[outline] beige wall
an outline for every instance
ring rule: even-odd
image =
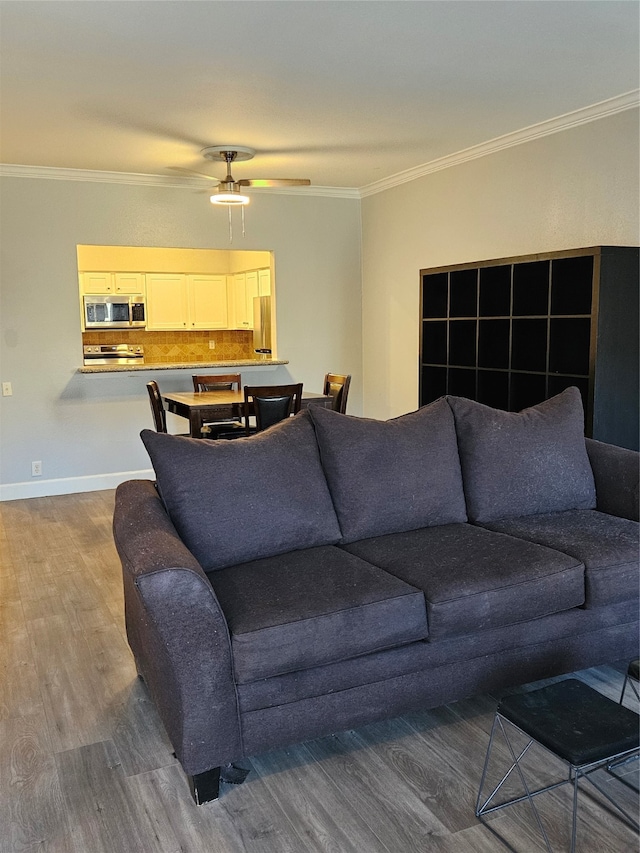
[[[0,397],[0,496],[6,499],[110,487],[137,471],[147,471],[150,463],[139,438],[140,430],[152,425],[145,385],[151,374],[81,375],[76,372],[82,358],[76,255],[77,244],[220,249],[229,249],[227,211],[213,208],[204,197],[190,189],[7,177],[1,179],[0,233],[2,253],[0,269],[1,379],[13,383],[13,397]],[[353,373],[350,411],[361,412],[361,310],[360,201],[355,199],[268,194],[255,195],[246,214],[246,238],[242,239],[238,218],[232,249],[273,251],[277,283],[277,327],[279,356],[291,362],[285,367],[243,369],[243,380],[273,382],[302,381],[309,390],[320,390],[325,371]],[[167,391],[189,387],[189,371],[167,371],[156,377]],[[31,479],[31,461],[42,461],[43,477]],[[185,422],[175,418],[171,430],[184,431]]]
[[[358,200],[278,195],[255,196],[247,213],[247,237],[235,236],[233,249],[274,251],[278,295],[277,310],[279,353],[291,363],[286,367],[248,370],[266,381],[300,380],[315,389],[327,370],[354,374],[349,411],[383,419],[414,409],[418,404],[419,269],[431,266],[599,244],[638,245],[639,235],[638,198],[638,113],[629,111],[456,166],[363,199]],[[228,249],[226,211],[213,210],[192,190],[15,178],[3,178],[0,230],[2,245],[0,312],[2,331],[0,362],[1,380],[13,382],[14,396],[0,398],[0,496],[7,498],[106,487],[149,465],[137,435],[150,421],[143,376],[78,376],[81,344],[77,294],[76,244],[100,244]],[[185,388],[185,374],[174,370],[161,376],[164,388]],[[31,460],[43,460],[43,479],[31,480]]]
[[[261,252],[180,248],[158,248],[125,246],[79,245],[77,250],[78,260],[78,270],[83,271],[139,272],[215,274],[224,274],[271,267],[271,256],[269,252]]]
[[[385,419],[418,407],[419,269],[433,266],[596,245],[639,245],[638,187],[638,111],[632,110],[459,165],[362,199],[364,414]]]

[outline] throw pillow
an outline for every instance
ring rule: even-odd
[[[264,432],[248,438],[214,441],[187,438],[143,430],[141,436],[155,470],[159,491],[168,513],[180,536],[202,566],[207,571],[303,548],[336,543],[340,538],[340,530],[320,462],[313,426],[305,411]]]
[[[381,421],[350,416],[319,407],[309,408],[314,423],[322,462],[342,531],[344,543],[375,536],[440,524],[467,521],[453,417],[443,398],[416,411],[388,421]]]
[[[454,414],[469,518],[475,522],[576,509],[592,509],[596,504],[594,478],[585,447],[583,406],[578,388],[570,387],[554,397],[518,413],[502,411],[464,398],[450,396],[446,398]]]

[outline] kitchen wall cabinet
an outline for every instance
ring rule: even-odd
[[[188,275],[187,280],[187,289],[189,305],[188,327],[194,329],[228,329],[228,304],[226,275]]]
[[[446,394],[464,396],[501,409],[517,411],[535,404],[574,384],[580,389],[585,407],[587,436],[634,449],[638,449],[638,330],[639,248],[624,247],[596,247],[421,270],[420,406]]]
[[[196,275],[147,273],[146,277],[147,293],[147,329],[153,330],[224,329],[228,327],[227,286],[225,275]]]
[[[187,329],[188,311],[187,278],[185,274],[158,274],[148,273],[146,277],[147,313],[147,330],[166,330]]]
[[[113,292],[113,287],[112,274],[109,272],[84,272],[80,274],[80,286],[82,294],[108,294]]]
[[[253,328],[253,299],[258,296],[271,296],[271,272],[269,268],[264,268],[235,274],[229,277],[229,328],[249,330]]]
[[[114,292],[133,295],[145,293],[145,277],[144,273],[121,273],[113,273],[114,288]]]
[[[232,275],[165,273],[84,272],[80,274],[81,294],[146,294],[147,312],[147,329],[152,330],[201,330],[236,329],[251,330],[253,326],[253,299],[259,295],[271,295],[270,269],[266,268]]]
[[[250,272],[246,273],[237,273],[230,277],[229,303],[230,309],[230,328],[249,330],[253,329],[253,298],[258,295],[258,283],[257,272]]]
[[[259,295],[258,271],[251,271],[246,273],[246,290],[245,294],[246,304],[246,316],[249,324],[249,328],[253,330],[254,322],[254,304],[253,300]]]
[[[260,269],[257,271],[258,277],[258,296],[271,296],[271,270],[267,268],[265,269]]]
[[[229,326],[233,329],[249,328],[247,311],[246,306],[246,273],[237,273],[232,275],[228,276],[228,294],[229,316]]]
[[[145,275],[141,273],[83,272],[80,276],[81,294],[145,294]]]

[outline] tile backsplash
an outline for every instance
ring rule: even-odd
[[[83,345],[124,343],[136,346],[144,346],[145,364],[162,363],[183,363],[254,359],[253,342],[253,332],[236,330],[212,331],[163,331],[113,330],[111,331],[91,331],[82,333]],[[209,341],[215,341],[215,349],[209,349]]]

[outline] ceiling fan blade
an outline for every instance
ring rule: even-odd
[[[181,167],[168,167],[171,171],[175,171],[180,172],[192,177],[196,177],[203,178],[216,184],[220,181],[213,176],[190,169]]]
[[[311,182],[309,179],[294,179],[283,178],[279,179],[241,179],[235,182],[240,186],[253,187],[257,188],[264,187],[295,186],[309,186]]]

